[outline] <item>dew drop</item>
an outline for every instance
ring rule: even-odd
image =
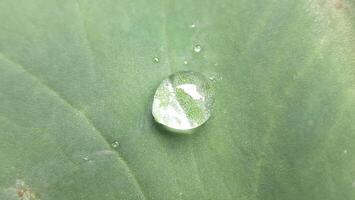
[[[195,28],[196,26],[194,23],[190,25],[191,28]]]
[[[111,146],[114,148],[120,147],[119,146],[119,142],[117,141],[113,141],[115,142],[112,142]]]
[[[210,80],[200,73],[191,71],[180,71],[171,75],[163,81],[157,89],[154,98],[152,108],[152,114],[157,122],[167,127],[177,131],[191,130],[202,125],[210,118],[214,96]]]
[[[89,157],[88,156],[84,156],[86,157],[83,157],[84,162],[85,161],[89,161]]]
[[[183,64],[184,63],[186,66],[188,63],[188,61],[184,60]]]
[[[195,45],[194,48],[194,52],[198,53],[198,51],[199,53],[202,49],[200,45]]]
[[[158,57],[154,57],[153,60],[154,63],[159,63],[159,58]]]

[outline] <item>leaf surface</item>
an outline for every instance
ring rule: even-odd
[[[161,1],[127,0],[79,1],[35,0],[21,1],[1,0],[0,8],[0,199],[9,200],[95,200],[140,199],[173,200],[178,199],[303,200],[355,200],[355,2],[351,0],[318,0],[278,1],[236,0],[205,1],[199,0]],[[161,81],[172,73],[181,70],[192,70],[201,72],[215,81],[216,99],[212,118],[192,135],[177,135],[158,127],[151,116],[151,104],[155,90]],[[197,53],[193,50],[195,45],[201,45],[201,51]],[[120,144],[115,149],[112,144],[116,141]],[[153,61],[156,56],[160,62]]]

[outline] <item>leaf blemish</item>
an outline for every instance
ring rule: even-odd
[[[344,8],[343,2],[340,0],[339,0],[335,2],[335,7],[338,11],[339,10]]]
[[[29,186],[24,183],[24,181],[20,180],[16,180],[16,194],[20,200],[40,200],[37,194],[34,192],[32,190]]]

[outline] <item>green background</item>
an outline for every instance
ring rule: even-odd
[[[145,200],[195,199],[225,200],[355,200],[355,2],[351,0],[218,0],[162,0],[158,1],[138,0],[104,0],[100,1],[70,0],[0,0],[0,199],[5,200]],[[152,96],[159,83],[172,73],[181,70],[194,70],[215,78],[216,99],[212,118],[192,135],[176,135],[162,129],[154,123],[151,113]],[[201,45],[202,51],[196,54],[192,48],[197,44]],[[119,140],[119,147],[113,148],[110,143]],[[153,63],[153,57],[159,57],[159,63]]]

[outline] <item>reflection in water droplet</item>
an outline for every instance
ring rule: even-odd
[[[159,62],[159,58],[158,57],[154,57],[153,60],[154,63],[158,63]]]
[[[200,45],[195,45],[194,47],[194,51],[197,53],[201,51],[202,49]]]
[[[194,23],[190,25],[191,28],[195,28],[196,26]]]
[[[173,74],[162,82],[156,91],[153,103],[152,114],[157,122],[175,130],[180,130],[180,131],[193,129],[202,125],[208,120],[211,114],[213,99],[213,91],[210,80],[200,73],[189,71],[182,71]]]
[[[112,142],[111,146],[114,148],[120,147],[119,146],[119,142],[117,141],[113,141],[115,142]]]
[[[221,81],[222,79],[222,77],[216,74],[209,76],[209,79],[213,82]]]
[[[188,64],[188,61],[185,60],[183,63],[186,65]]]

